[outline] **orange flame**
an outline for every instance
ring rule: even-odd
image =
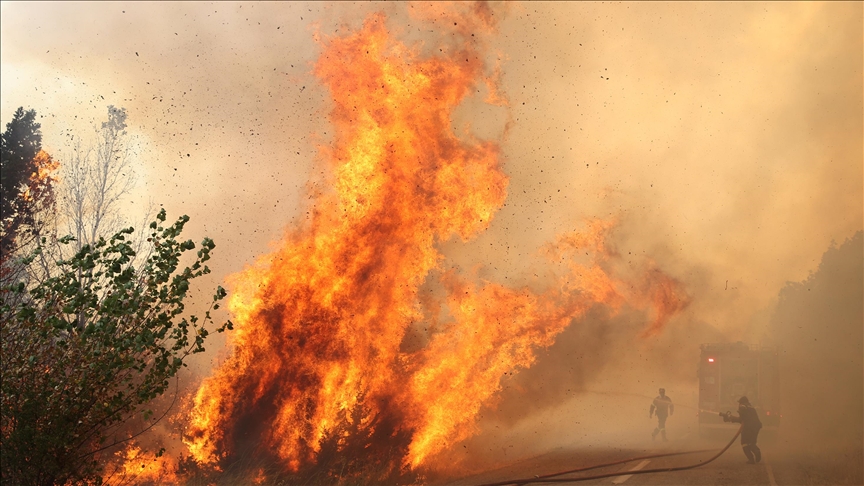
[[[119,466],[111,475],[102,479],[107,484],[124,484],[128,483],[141,484],[178,484],[179,480],[175,473],[178,465],[174,459],[168,455],[158,455],[150,451],[143,451],[135,442],[130,442],[124,450],[119,451],[115,454],[118,458]]]
[[[369,18],[361,31],[345,37],[330,39],[314,72],[331,89],[335,105],[331,117],[339,132],[332,155],[337,193],[319,196],[316,214],[307,233],[290,235],[284,247],[270,258],[236,278],[236,291],[229,305],[239,324],[234,337],[234,354],[200,389],[192,419],[190,450],[199,460],[212,461],[217,450],[225,451],[233,439],[231,428],[246,413],[242,408],[268,402],[269,437],[281,457],[294,469],[314,454],[325,431],[336,423],[338,414],[357,405],[357,397],[364,391],[373,416],[382,413],[403,379],[396,370],[406,358],[398,353],[406,327],[423,318],[416,304],[418,288],[442,258],[434,244],[455,234],[466,239],[487,227],[495,210],[504,202],[507,178],[499,169],[498,146],[487,142],[466,145],[450,129],[450,114],[474,84],[483,67],[477,55],[468,51],[422,60],[404,45],[391,42],[381,14]]]
[[[399,450],[395,467],[418,468],[429,458],[475,433],[477,412],[499,391],[502,375],[533,364],[536,348],[550,345],[558,333],[597,302],[620,307],[628,297],[627,287],[599,265],[612,254],[603,243],[614,222],[593,221],[585,232],[568,234],[546,250],[550,257],[563,261],[568,274],[546,294],[491,283],[473,284],[450,270],[439,277],[446,304],[441,326],[420,350],[402,350],[403,337],[418,322],[437,322],[441,306],[420,295],[420,288],[441,265],[443,257],[435,244],[457,236],[466,241],[485,229],[505,200],[508,181],[500,166],[498,145],[487,141],[459,140],[451,130],[451,113],[478,83],[494,83],[495,76],[485,77],[482,60],[469,44],[434,57],[422,58],[417,50],[390,39],[383,14],[370,16],[358,32],[325,40],[314,74],[330,89],[334,105],[330,118],[337,131],[332,149],[327,151],[335,191],[317,194],[315,210],[308,226],[288,234],[278,250],[230,279],[233,289],[229,305],[236,322],[230,356],[197,391],[185,441],[195,460],[217,466],[245,448],[258,447],[293,471],[313,462],[336,430],[363,430],[363,437],[393,442]],[[354,438],[347,432],[337,436],[336,445],[346,448]],[[593,254],[592,262],[576,263],[576,252]],[[490,89],[495,103],[505,102],[497,90]]]
[[[32,201],[37,199],[44,193],[51,190],[52,186],[57,180],[55,172],[59,167],[59,163],[52,158],[46,151],[40,150],[33,159],[34,172],[29,177],[21,197],[26,201]]]

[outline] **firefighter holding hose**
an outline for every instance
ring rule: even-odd
[[[750,404],[749,400],[746,396],[742,396],[739,400],[738,417],[732,416],[730,412],[720,413],[723,418],[724,422],[742,423],[741,436],[741,443],[743,451],[748,459],[747,464],[754,464],[761,461],[761,451],[757,445],[757,438],[762,424],[754,407]]]
[[[658,425],[652,433],[652,440],[656,440],[658,433],[662,434],[662,440],[667,441],[665,426],[667,417],[674,413],[674,406],[670,398],[665,395],[665,388],[659,388],[659,396],[654,399],[649,410],[649,419],[656,413],[658,421]]]

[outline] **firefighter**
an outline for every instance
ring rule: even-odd
[[[755,408],[752,407],[747,396],[742,396],[739,400],[738,417],[732,416],[730,412],[721,413],[724,422],[733,422],[742,424],[741,437],[741,443],[744,453],[748,459],[747,464],[753,464],[761,462],[761,451],[757,445],[757,438],[762,425]]]
[[[659,388],[659,396],[654,399],[649,410],[649,419],[655,414],[655,410],[658,421],[658,425],[652,433],[652,440],[656,440],[658,433],[662,434],[662,440],[667,441],[665,426],[667,417],[674,413],[674,406],[670,398],[665,395],[665,388]]]

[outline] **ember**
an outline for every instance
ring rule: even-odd
[[[337,132],[332,148],[322,150],[327,155],[334,191],[316,194],[314,215],[308,225],[288,234],[279,249],[233,277],[230,309],[237,322],[230,356],[199,389],[185,442],[197,461],[222,467],[243,450],[253,447],[291,471],[301,471],[333,453],[361,453],[390,475],[418,469],[431,457],[476,433],[476,417],[483,406],[499,392],[502,376],[533,364],[536,348],[550,345],[557,334],[593,305],[603,303],[615,307],[634,295],[601,265],[609,255],[602,243],[613,222],[591,221],[585,232],[569,234],[547,250],[550,258],[565,262],[565,275],[546,293],[485,282],[477,283],[453,270],[447,271],[438,244],[458,235],[465,242],[486,229],[505,199],[508,179],[501,169],[500,146],[490,141],[463,141],[451,131],[452,112],[479,83],[494,85],[494,76],[486,76],[482,58],[471,43],[426,59],[415,49],[392,39],[382,14],[370,16],[358,32],[323,40],[323,51],[314,72],[330,90],[334,105],[330,118]],[[418,322],[438,322],[422,347],[407,351],[401,348],[406,332]],[[431,280],[440,288],[441,300],[419,296],[420,287]],[[576,263],[570,254],[591,252],[592,263]],[[665,293],[656,296],[665,303],[672,298]]]

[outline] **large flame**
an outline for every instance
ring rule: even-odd
[[[332,94],[335,139],[327,154],[333,191],[316,194],[315,209],[308,225],[287,235],[278,250],[232,278],[230,309],[237,321],[230,356],[198,390],[185,442],[198,462],[217,464],[249,447],[267,450],[290,471],[314,462],[332,431],[341,431],[336,444],[345,448],[354,440],[390,441],[397,446],[396,467],[417,468],[432,456],[475,433],[477,412],[499,391],[502,376],[533,363],[537,347],[548,346],[571,321],[599,302],[618,307],[633,292],[603,269],[602,260],[609,255],[602,243],[614,222],[591,221],[585,231],[566,235],[547,250],[551,260],[563,262],[565,276],[551,290],[541,293],[470,279],[444,268],[437,244],[456,236],[466,241],[485,229],[505,200],[508,178],[501,170],[498,144],[458,138],[451,129],[452,110],[481,83],[494,88],[495,75],[487,76],[480,56],[469,43],[424,59],[419,51],[392,40],[381,14],[368,17],[360,31],[323,40],[323,52],[313,71]],[[418,323],[429,323],[428,341],[416,349],[404,349],[403,338]],[[434,279],[439,299],[419,294]],[[594,261],[578,263],[573,253],[596,255]],[[491,89],[498,103],[504,99]]]

